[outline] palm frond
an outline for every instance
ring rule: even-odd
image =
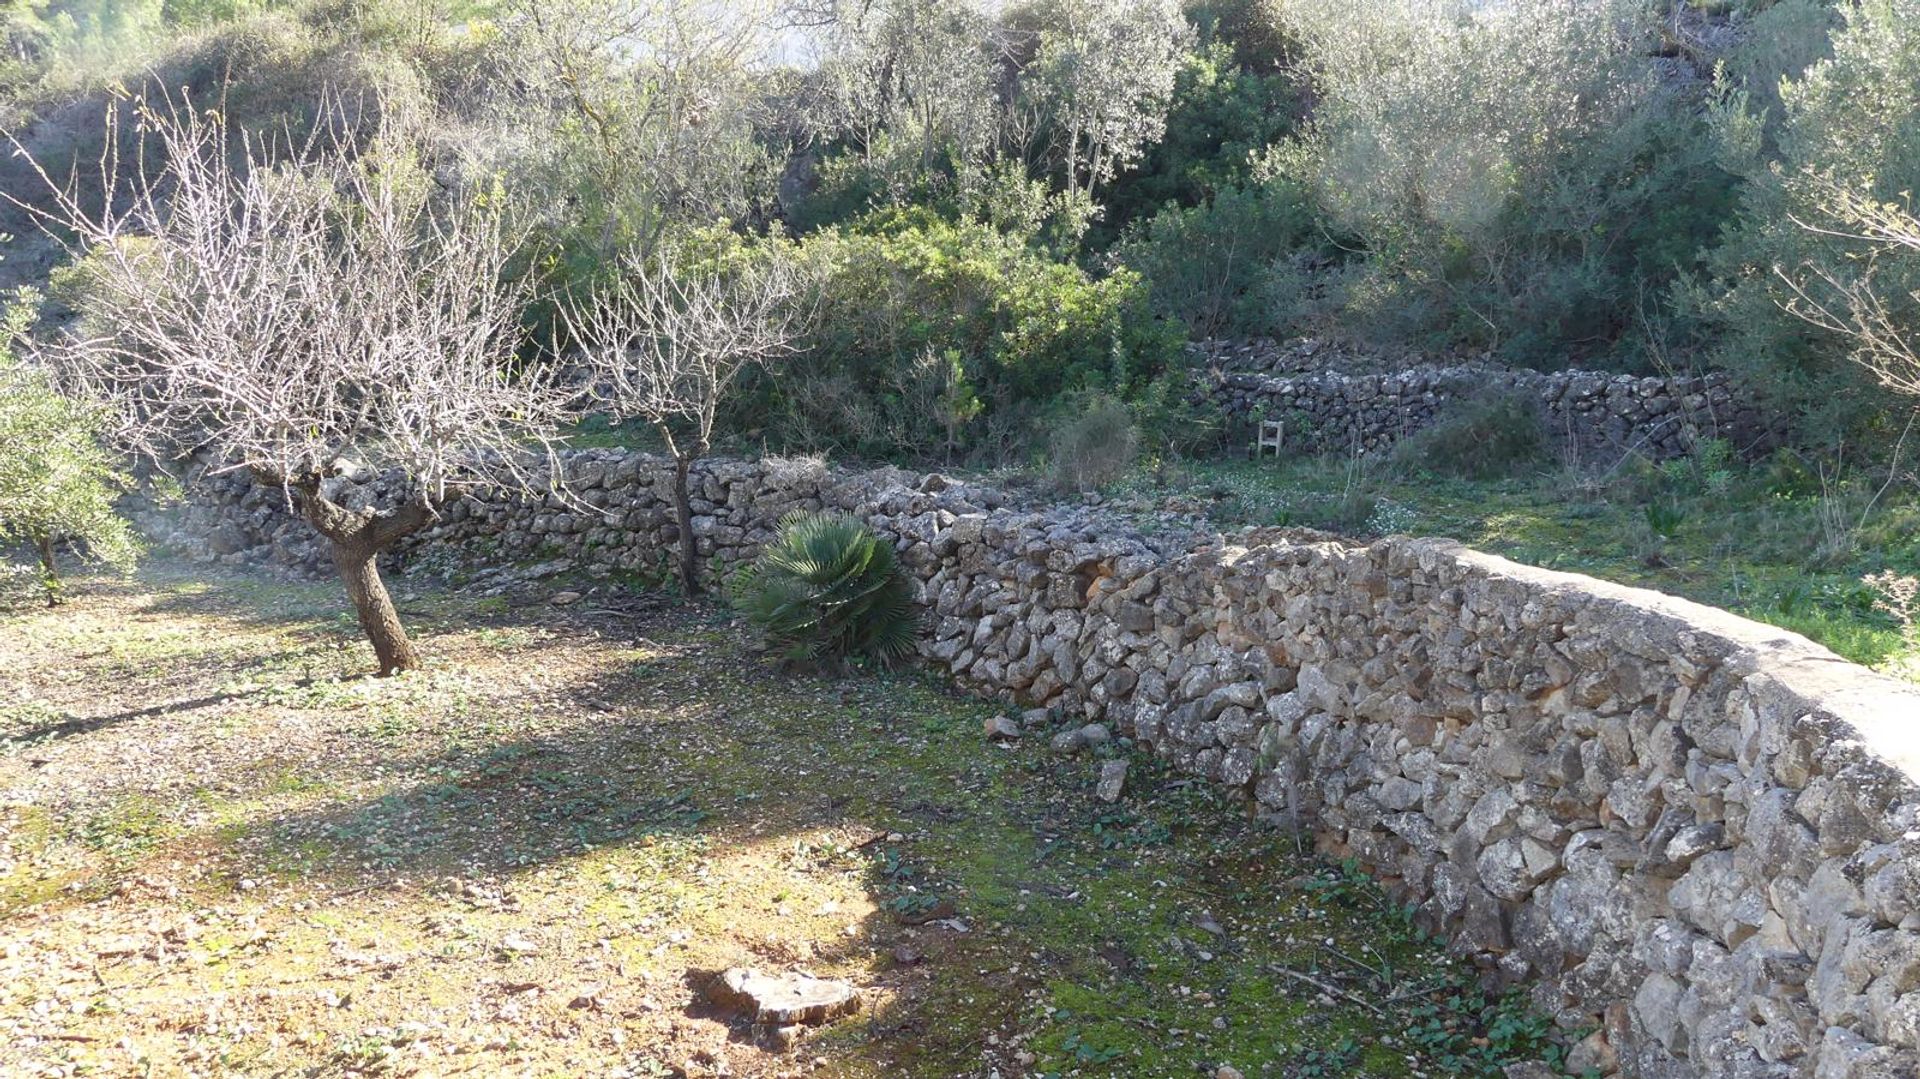
[[[782,519],[775,539],[767,545],[754,565],[737,576],[731,593],[734,606],[765,632],[772,643],[792,660],[817,660],[864,656],[886,663],[911,655],[920,627],[909,583],[899,568],[893,549],[855,518],[841,513],[792,514]]]

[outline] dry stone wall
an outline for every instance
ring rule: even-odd
[[[1726,376],[1641,377],[1593,372],[1544,373],[1527,370],[1421,366],[1389,374],[1320,373],[1280,376],[1246,373],[1222,374],[1213,393],[1228,415],[1281,421],[1287,425],[1287,447],[1302,452],[1376,452],[1436,422],[1455,404],[1507,393],[1538,402],[1549,439],[1580,454],[1612,460],[1629,451],[1662,460],[1687,454],[1701,439],[1722,438],[1749,456],[1774,441],[1759,410],[1740,400]]]
[[[1747,456],[1772,448],[1778,435],[1755,402],[1742,395],[1724,372],[1666,377],[1647,377],[1580,370],[1546,372],[1505,367],[1477,357],[1439,363],[1414,355],[1387,357],[1312,338],[1283,342],[1256,338],[1248,341],[1205,341],[1191,346],[1192,362],[1206,374],[1213,398],[1231,417],[1283,421],[1289,449],[1305,453],[1377,452],[1437,421],[1458,403],[1511,394],[1538,403],[1547,433],[1556,444],[1590,460],[1610,462],[1626,451],[1663,459],[1686,455],[1702,439],[1723,438]]]
[[[746,560],[790,509],[844,508],[895,541],[929,611],[924,653],[971,688],[1020,701],[1034,722],[1103,723],[1191,773],[1250,792],[1271,815],[1310,831],[1321,851],[1355,859],[1409,898],[1497,978],[1530,984],[1538,1003],[1572,1025],[1599,1027],[1583,1058],[1636,1077],[1915,1079],[1920,1060],[1920,694],[1784,632],[1658,594],[1521,566],[1440,540],[1393,538],[1362,546],[1312,534],[1267,530],[1226,537],[1138,529],[1083,509],[1024,509],[988,488],[896,472],[841,475],[816,464],[718,462],[696,470],[696,525],[704,553],[721,568]],[[660,565],[673,537],[665,462],[638,454],[584,452],[566,466],[584,510],[548,501],[482,501],[458,508],[405,554],[417,567],[464,557],[496,562],[542,558],[598,576]],[[273,495],[222,479],[189,512],[155,528],[205,557],[312,565],[316,553]]]

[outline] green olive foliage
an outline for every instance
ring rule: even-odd
[[[1912,326],[1920,317],[1920,258],[1862,259],[1867,250],[1851,238],[1863,230],[1850,209],[1862,202],[1907,206],[1920,185],[1920,0],[1866,0],[1841,6],[1830,54],[1764,94],[1729,80],[1715,118],[1722,154],[1744,180],[1737,223],[1711,259],[1715,277],[1694,296],[1717,330],[1716,357],[1749,383],[1768,391],[1777,409],[1803,416],[1802,432],[1842,438],[1886,419],[1885,399],[1868,372],[1849,361],[1852,343],[1789,312],[1802,288],[1825,303],[1832,288],[1874,274],[1874,292],[1892,305],[1892,320]]]
[[[1684,92],[1657,62],[1658,20],[1652,5],[1636,0],[1570,4],[1476,4],[1466,0],[1288,0],[1282,19],[1303,45],[1304,66],[1317,96],[1310,133],[1311,173],[1325,222],[1364,254],[1365,276],[1349,290],[1344,322],[1358,333],[1428,344],[1487,347],[1517,361],[1546,366],[1608,349],[1632,331],[1636,304],[1689,269],[1722,220],[1729,178],[1716,172]]]
[[[46,375],[15,354],[14,344],[27,325],[32,309],[31,296],[9,307],[0,323],[0,544],[32,544],[49,604],[58,602],[62,594],[55,549],[60,545],[71,545],[96,560],[123,571],[131,568],[141,548],[128,524],[117,512],[114,503],[130,482],[100,442],[98,414],[58,392]]]
[[[760,372],[736,400],[735,426],[785,449],[941,458],[959,455],[994,463],[1018,457],[1043,442],[1049,420],[1072,392],[1102,390],[1130,400],[1179,363],[1183,328],[1153,316],[1141,277],[1124,268],[1101,278],[1053,257],[1028,239],[970,220],[953,221],[922,210],[885,212],[807,237],[801,249],[823,283],[819,315],[803,351],[771,372]]]
[[[1149,148],[1137,167],[1120,173],[1104,192],[1104,216],[1089,233],[1089,243],[1098,248],[1118,237],[1126,228],[1169,207],[1194,207],[1246,183],[1258,154],[1293,132],[1300,111],[1296,80],[1286,73],[1255,71],[1243,66],[1230,42],[1215,37],[1186,55],[1177,74],[1164,136]],[[1273,242],[1298,242],[1282,231]]]

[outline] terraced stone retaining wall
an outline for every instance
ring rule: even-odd
[[[1762,411],[1724,372],[1666,377],[1645,377],[1579,370],[1547,373],[1498,365],[1480,357],[1440,363],[1417,355],[1385,356],[1329,341],[1303,338],[1283,343],[1267,339],[1203,341],[1190,346],[1191,362],[1204,373],[1214,400],[1231,416],[1284,422],[1288,449],[1304,453],[1378,452],[1436,422],[1461,403],[1506,395],[1537,403],[1545,432],[1554,445],[1591,463],[1610,464],[1626,451],[1661,459],[1687,455],[1704,439],[1723,439],[1747,457],[1773,448],[1779,434]]]
[[[1300,452],[1376,452],[1438,421],[1456,404],[1507,394],[1538,403],[1545,433],[1555,446],[1608,463],[1629,451],[1663,460],[1688,454],[1702,439],[1723,438],[1747,456],[1769,447],[1774,441],[1760,411],[1739,397],[1724,373],[1666,378],[1586,372],[1543,373],[1529,370],[1420,366],[1389,374],[1320,373],[1280,376],[1241,372],[1222,374],[1215,383],[1214,396],[1230,416],[1276,420],[1287,425],[1287,447]]]
[[[1226,538],[1140,530],[1083,509],[1020,509],[994,490],[897,472],[840,475],[816,464],[717,462],[696,472],[695,528],[718,568],[747,560],[781,515],[795,508],[842,507],[896,541],[929,609],[924,653],[972,688],[1048,709],[1049,722],[1105,722],[1191,773],[1249,791],[1276,819],[1297,821],[1327,854],[1358,859],[1505,980],[1530,982],[1538,1002],[1570,1024],[1597,1027],[1578,1061],[1632,1076],[1914,1078],[1920,1065],[1920,692],[1848,664],[1799,637],[1680,600],[1511,563],[1441,540],[1394,538],[1362,546],[1302,532],[1258,531]],[[556,503],[484,501],[458,508],[404,554],[421,568],[465,554],[496,565],[539,557],[598,576],[659,566],[673,538],[665,461],[634,454],[585,451],[567,464],[584,511]],[[158,532],[206,557],[313,565],[317,552],[273,495],[224,479],[202,489],[200,505]],[[1063,778],[1089,783],[1086,764],[1063,763]]]

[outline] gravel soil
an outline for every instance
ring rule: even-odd
[[[726,611],[582,582],[578,601],[552,606],[559,585],[514,597],[470,597],[401,581],[394,588],[429,666],[396,679],[367,678],[371,655],[333,587],[160,564],[131,581],[80,580],[66,608],[0,610],[0,1075],[227,1076],[1193,1076],[1231,1067],[1248,1076],[1493,1074],[1498,1061],[1544,1047],[1539,1024],[1512,1024],[1376,890],[1299,854],[1288,836],[1249,820],[1244,802],[1170,775],[1120,742],[1068,757],[1049,751],[1044,728],[1002,744],[982,735],[997,706],[957,696],[926,672],[805,674],[780,669]],[[736,966],[848,981],[862,997],[855,1016],[782,1040],[705,1002],[715,973]],[[1126,797],[1111,805],[1093,797],[1103,761],[1130,759]]]

